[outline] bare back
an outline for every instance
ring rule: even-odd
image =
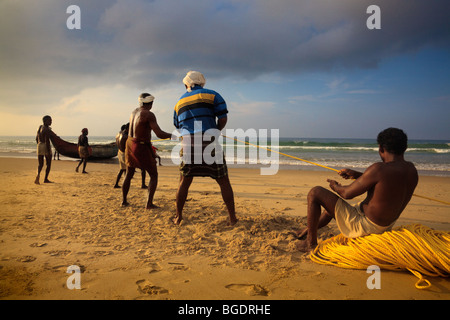
[[[134,110],[131,115],[130,120],[130,126],[128,135],[141,141],[150,142],[151,138],[151,135],[152,129],[158,137],[162,139],[170,138],[171,134],[162,131],[157,123],[155,115],[152,112],[145,108],[141,107]]]
[[[130,120],[129,136],[137,139],[143,141],[151,141],[151,128],[149,122],[150,115],[150,111],[142,108],[136,108],[131,115]]]
[[[403,160],[401,161],[388,162],[386,163],[382,162],[371,165],[366,171],[355,183],[358,181],[364,185],[368,186],[366,199],[362,203],[362,210],[369,219],[375,223],[382,226],[388,226],[398,218],[410,200],[417,185],[418,181],[418,176],[417,171],[412,163]]]
[[[127,131],[123,131],[119,133],[116,138],[116,143],[120,151],[125,152],[126,145],[126,141],[128,137],[128,135]]]
[[[37,143],[48,143],[49,141],[49,129],[45,125],[41,125],[37,131],[36,140]]]
[[[38,130],[36,136],[36,143],[43,143],[46,145],[47,153],[51,154],[51,150],[50,139],[56,135],[49,127],[45,125],[41,125]]]

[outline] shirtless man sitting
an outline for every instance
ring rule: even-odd
[[[334,217],[342,234],[347,237],[353,238],[371,234],[380,234],[391,229],[410,200],[417,185],[418,181],[417,171],[413,163],[404,160],[404,153],[407,148],[407,136],[401,129],[389,128],[379,133],[377,140],[379,147],[379,152],[382,162],[374,163],[363,173],[348,169],[339,170],[339,175],[346,179],[356,179],[350,185],[344,186],[334,180],[328,179],[329,187],[339,195],[319,186],[312,188],[308,195],[307,222],[307,228],[297,233],[299,238],[307,238],[296,246],[300,251],[309,252],[317,246],[317,229],[326,226]],[[342,199],[352,199],[367,192],[367,196],[363,201],[353,206]],[[325,209],[321,215],[321,206]]]
[[[151,144],[151,134],[152,129],[160,139],[166,139],[171,138],[171,134],[161,130],[157,122],[155,115],[149,110],[152,109],[154,97],[147,93],[142,93],[139,98],[140,107],[134,110],[131,115],[128,136],[125,149],[125,160],[127,167],[127,173],[122,187],[123,199],[122,206],[128,206],[127,197],[132,179],[136,168],[139,168],[148,172],[150,176],[150,182],[148,188],[148,197],[146,209],[158,208],[153,203],[153,198],[157,187],[158,179],[158,175],[155,156]]]

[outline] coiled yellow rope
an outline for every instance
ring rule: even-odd
[[[417,289],[429,288],[432,284],[421,275],[446,277],[450,276],[450,232],[438,231],[419,224],[407,226],[400,227],[382,234],[376,234],[355,238],[346,238],[341,234],[321,242],[310,255],[310,259],[317,263],[352,269],[366,269],[372,265],[378,265],[380,269],[393,270],[408,270],[419,279],[415,285]]]

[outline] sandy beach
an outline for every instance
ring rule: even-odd
[[[328,188],[327,178],[341,179],[332,171],[281,170],[275,176],[261,176],[257,169],[229,168],[230,178],[235,193],[236,211],[239,221],[233,228],[227,225],[228,215],[217,184],[209,178],[196,178],[192,184],[184,212],[184,220],[181,226],[175,226],[170,221],[175,212],[175,195],[178,183],[178,167],[164,165],[159,168],[159,183],[154,202],[161,208],[153,210],[144,209],[147,191],[140,188],[140,174],[135,174],[129,194],[130,207],[121,207],[121,189],[112,188],[119,169],[118,164],[88,163],[87,174],[75,173],[76,161],[52,161],[51,184],[34,185],[37,166],[37,159],[0,158],[0,175],[2,183],[0,187],[0,299],[135,299],[166,300],[229,299],[233,300],[362,299],[421,299],[450,300],[450,281],[445,278],[427,278],[432,284],[431,289],[419,290],[414,287],[417,278],[408,272],[381,271],[381,289],[368,290],[366,283],[369,274],[364,270],[350,270],[317,264],[309,260],[307,255],[296,251],[291,231],[306,225],[306,197],[309,190],[317,184]],[[439,230],[450,231],[450,206],[425,199],[414,197],[395,226],[419,223]],[[421,176],[415,193],[450,202],[450,177]],[[81,289],[68,289],[66,282],[70,275],[66,271],[72,264],[80,267]],[[320,238],[324,239],[340,233],[333,221],[329,226],[320,230]]]

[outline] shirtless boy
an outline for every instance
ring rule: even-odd
[[[329,187],[339,195],[317,185],[308,193],[308,201],[307,228],[297,233],[299,238],[306,236],[306,239],[297,246],[300,251],[309,252],[317,246],[317,229],[327,225],[334,217],[342,234],[347,237],[353,238],[371,234],[380,234],[391,229],[410,200],[417,185],[418,181],[417,171],[413,163],[405,161],[404,154],[407,148],[407,136],[401,129],[389,128],[378,134],[377,141],[379,145],[379,152],[382,162],[374,163],[363,173],[348,169],[339,170],[339,175],[345,179],[356,179],[350,185],[344,186],[334,180],[328,179]],[[342,199],[352,199],[367,192],[367,196],[363,201],[353,206]],[[321,215],[321,206],[325,209]]]
[[[125,160],[127,167],[127,173],[122,187],[123,199],[122,206],[128,206],[127,197],[132,179],[136,168],[139,168],[148,172],[150,176],[150,182],[148,188],[148,197],[146,209],[158,208],[153,203],[153,198],[157,187],[158,179],[157,164],[151,143],[151,131],[153,130],[159,139],[164,139],[171,138],[171,134],[161,130],[158,124],[155,115],[149,110],[152,108],[154,97],[148,93],[142,93],[139,97],[140,107],[134,110],[131,115],[128,136],[126,143],[125,154]]]

